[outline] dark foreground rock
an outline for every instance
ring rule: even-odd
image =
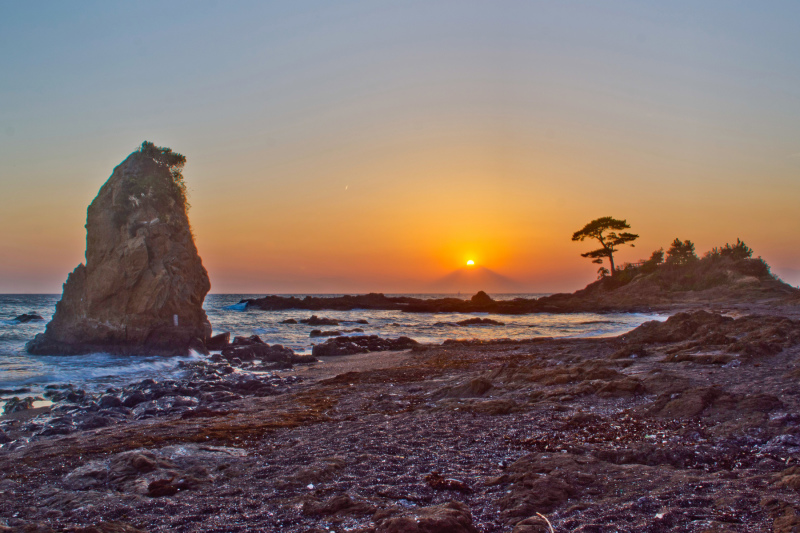
[[[225,360],[240,367],[245,362],[259,361],[263,363],[274,363],[269,369],[291,368],[293,364],[303,364],[312,363],[317,360],[311,356],[295,354],[294,351],[281,345],[268,345],[256,335],[248,337],[235,337],[232,343],[222,349],[220,355],[212,357],[213,362]]]
[[[222,350],[230,344],[230,332],[226,332],[210,337],[206,342],[206,347],[208,350],[215,351]]]
[[[404,350],[412,348],[420,343],[407,337],[401,337],[394,339],[386,338],[382,338],[376,335],[370,335],[368,336],[342,336],[330,338],[323,344],[314,345],[312,349],[312,355],[316,357],[321,356],[335,356],[350,355],[370,352]]]
[[[126,354],[185,355],[192,349],[205,352],[204,343],[211,333],[211,327],[201,305],[211,285],[196,249],[186,212],[185,189],[179,172],[186,158],[144,142],[139,151],[133,153],[117,167],[88,208],[86,260],[69,275],[55,313],[45,332],[36,336],[27,346],[29,353],[66,355],[99,352]]]
[[[265,373],[273,367],[242,363],[239,371],[227,362],[218,362],[198,362],[186,364],[187,376],[180,380],[159,381],[148,379],[117,389],[111,388],[102,393],[90,393],[72,385],[48,386],[42,398],[13,398],[6,403],[4,415],[33,409],[33,401],[45,399],[54,403],[47,411],[32,418],[3,420],[0,425],[9,447],[24,445],[27,441],[60,435],[66,435],[86,430],[108,427],[136,420],[155,419],[172,416],[195,418],[225,415],[229,403],[245,398],[274,396],[287,393],[291,386],[303,381],[298,376],[283,376]],[[294,355],[293,360],[300,362],[314,362],[312,357]],[[290,363],[279,368],[292,368]]]
[[[549,533],[548,520],[555,531],[684,532],[791,532],[800,528],[800,321],[780,316],[755,315],[731,317],[709,312],[690,312],[608,339],[557,339],[457,342],[394,355],[394,367],[353,369],[300,383],[282,384],[284,394],[245,394],[256,376],[241,368],[226,374],[224,363],[208,365],[185,381],[165,384],[145,382],[97,397],[73,388],[50,389],[82,412],[56,411],[51,417],[95,417],[92,426],[65,434],[24,434],[20,427],[37,421],[0,421],[6,441],[0,454],[0,516],[19,531],[40,523],[59,531],[119,520],[148,531],[279,531],[289,533],[332,531],[461,531],[491,533]],[[143,415],[100,427],[118,407],[112,396]],[[700,356],[731,355],[723,365]],[[166,413],[147,415],[163,406]]]
[[[4,407],[3,414],[8,414],[30,409],[33,408],[34,401],[41,398],[26,397],[20,398],[15,396],[6,400]]]
[[[398,512],[392,509],[377,513],[374,518],[376,525],[375,532],[380,533],[478,533],[478,529],[474,527],[472,517],[468,506],[460,502],[452,501],[445,504]]]

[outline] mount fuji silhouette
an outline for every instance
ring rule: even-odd
[[[482,266],[475,266],[458,269],[430,284],[429,290],[442,293],[475,293],[481,290],[492,293],[514,293],[523,291],[522,285],[518,282]]]

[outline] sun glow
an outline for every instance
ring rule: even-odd
[[[466,262],[467,266],[474,266],[475,264],[474,260],[471,259]]]

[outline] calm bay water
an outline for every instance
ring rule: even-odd
[[[570,314],[495,315],[486,313],[460,314],[423,314],[365,310],[316,312],[301,310],[274,312],[238,310],[234,305],[244,298],[254,298],[262,295],[208,295],[204,306],[215,333],[230,331],[233,336],[258,334],[267,343],[287,346],[300,353],[310,353],[312,345],[326,340],[309,338],[311,329],[364,329],[363,333],[350,333],[350,335],[379,335],[385,337],[407,336],[424,343],[440,343],[447,339],[478,339],[556,337],[597,337],[618,335],[636,327],[645,321],[665,318],[657,315],[621,313],[613,314],[576,313]],[[182,372],[179,362],[204,358],[200,354],[186,357],[116,356],[105,354],[93,354],[81,356],[33,356],[26,353],[23,345],[35,335],[43,331],[53,312],[60,295],[0,295],[0,401],[11,396],[25,396],[39,394],[45,385],[70,383],[94,392],[147,378],[164,379],[177,376]],[[279,323],[289,318],[302,319],[313,315],[335,318],[343,323],[338,327],[316,328],[302,324],[292,325]],[[478,316],[504,322],[505,326],[467,326],[437,325],[437,323],[455,323],[471,316]],[[31,312],[41,315],[46,320],[23,324],[12,320],[16,316]],[[492,295],[497,299],[542,296],[526,294]],[[453,295],[410,295],[423,298]],[[346,323],[364,319],[368,325]]]

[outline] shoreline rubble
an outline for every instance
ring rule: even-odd
[[[557,531],[613,529],[620,531],[790,531],[800,524],[800,385],[800,310],[787,308],[768,315],[749,314],[735,318],[702,310],[676,314],[663,323],[650,322],[616,338],[512,340],[427,345],[406,351],[376,367],[357,366],[385,352],[353,355],[354,367],[298,367],[311,379],[279,384],[281,394],[239,394],[240,398],[177,406],[161,415],[142,408],[142,419],[38,438],[0,452],[0,512],[9,527],[76,528],[118,522],[146,531],[336,531],[388,532],[424,522],[429,531],[543,532],[542,513]],[[240,378],[246,368],[227,373],[215,363],[197,366],[215,375],[208,386]],[[176,381],[145,403],[183,396]],[[143,382],[136,385],[145,397],[162,386]],[[706,355],[729,355],[738,365]],[[349,356],[325,359],[345,363]],[[58,394],[78,393],[59,388]]]

